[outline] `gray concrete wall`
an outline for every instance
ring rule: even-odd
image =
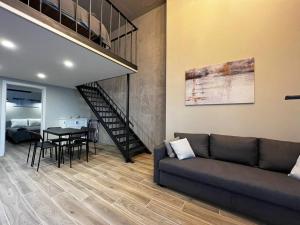
[[[135,74],[131,75],[130,100],[130,117],[135,126],[135,130],[139,136],[149,148],[152,151],[155,145],[160,144],[165,137],[165,86],[166,82],[165,75],[165,63],[166,55],[165,51],[166,29],[166,6],[162,5],[133,21],[139,29],[138,38],[138,64],[139,72]],[[115,78],[101,81],[99,83],[108,93],[119,106],[125,110],[126,98],[126,76],[123,76]],[[112,144],[112,142],[102,127],[100,135],[100,143]]]

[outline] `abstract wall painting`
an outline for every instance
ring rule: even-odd
[[[185,102],[186,106],[195,105],[230,104],[237,104],[254,103],[255,99],[254,93],[255,87],[254,88],[255,80],[255,62],[254,58],[249,58],[247,59],[239,60],[216,65],[207,66],[199,69],[193,69],[186,71],[185,77],[186,87],[186,95]]]

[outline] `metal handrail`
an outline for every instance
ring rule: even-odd
[[[103,96],[109,103],[117,113],[119,113],[121,117],[124,121],[126,124],[127,119],[126,115],[122,110],[113,100],[107,93],[99,84],[98,82],[92,82],[84,85],[89,86],[93,88],[96,88]],[[129,123],[131,126],[132,129],[134,127],[134,125],[129,119]]]
[[[126,124],[127,119],[126,115],[122,110],[113,100],[106,92],[99,84],[97,81],[96,84],[98,88],[101,93],[109,102],[114,108],[121,116],[124,120]],[[129,123],[133,128],[134,126],[134,125],[129,119]]]
[[[88,14],[87,35],[80,32],[78,28],[81,24],[78,20],[78,9],[80,6],[78,0],[73,1],[75,10],[73,19],[75,23],[74,25],[67,26],[63,19],[64,13],[63,8],[63,1],[71,1],[69,0],[58,0],[57,4],[58,18],[54,15],[51,16],[43,10],[43,6],[48,1],[40,0],[39,1],[33,0],[27,0],[27,5],[33,8],[55,20],[59,22],[59,23],[72,29],[76,32],[80,34],[85,36],[85,37],[112,52],[122,58],[136,65],[137,63],[137,40],[134,46],[132,42],[128,43],[127,38],[128,35],[132,39],[135,33],[135,38],[137,39],[137,36],[138,28],[109,0],[97,0],[100,5],[99,15],[99,36],[93,32],[92,27],[92,19],[93,13],[92,0],[88,0],[88,10],[86,10]],[[103,18],[109,18],[109,23],[105,24],[107,25],[106,29],[109,37],[109,43],[103,43],[102,28],[103,24]],[[116,30],[112,31],[113,28],[112,23],[117,19],[118,21],[118,25]],[[103,10],[104,2],[110,10]],[[118,18],[114,18],[114,12],[117,12],[117,16]],[[26,0],[18,0],[20,1],[26,4]],[[118,48],[114,47],[116,40]],[[121,24],[121,19],[124,20],[124,24]],[[127,52],[130,52],[129,58]],[[132,56],[135,52],[135,57]],[[111,36],[114,35],[114,38]],[[130,24],[130,30],[129,27]]]
[[[129,123],[131,126],[131,128],[139,137],[148,148],[154,148],[157,143],[155,143],[154,138],[153,140],[152,135],[149,135],[137,121],[135,121],[134,117],[130,116],[129,117]],[[99,90],[98,94],[101,94],[109,103],[116,112],[120,114],[126,124],[127,118],[124,112],[125,110],[121,105],[115,102],[101,86],[98,82],[91,82],[93,83],[88,83],[83,85]]]
[[[135,131],[137,135],[142,135],[138,137],[143,140],[144,144],[149,148],[151,147],[154,148],[157,143],[155,143],[154,138],[153,140],[152,135],[150,135],[144,130],[142,126],[141,127],[137,121],[136,121],[134,117],[130,115],[129,118],[129,122],[131,126],[131,128]],[[123,112],[124,110],[125,112],[125,108],[123,107],[110,97],[107,93],[101,86],[97,81],[97,84],[99,88],[109,97],[114,104],[119,110],[119,111],[123,113],[124,117],[126,118],[126,116]],[[126,120],[125,118],[125,122]]]

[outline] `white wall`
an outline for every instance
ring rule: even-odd
[[[47,86],[46,111],[46,117],[45,121],[46,123],[46,127],[54,126],[58,126],[58,119],[64,119],[73,117],[78,116],[87,118],[91,118],[91,111],[86,103],[79,93],[76,89],[71,89],[52,86]]]
[[[34,107],[15,107],[16,105],[15,103],[7,102],[6,105],[6,121],[10,121],[12,119],[23,119],[27,118],[40,119],[41,117],[41,108],[42,104],[40,103],[34,103],[32,106]]]

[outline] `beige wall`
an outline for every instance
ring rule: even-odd
[[[166,57],[165,53],[166,39],[166,6],[163,5],[154,9],[148,13],[138,18],[133,21],[139,29],[138,38],[138,73],[131,75],[130,88],[130,119],[135,125],[134,129],[138,135],[149,148],[152,151],[154,147],[162,142],[165,136],[165,61]],[[101,86],[105,89],[114,100],[123,110],[125,113],[126,95],[126,76],[105,80],[99,82]],[[111,144],[112,142],[102,127],[100,135],[100,142]]]
[[[217,133],[246,136],[254,136],[296,141],[300,141],[300,101],[284,101],[284,96],[288,94],[300,94],[300,0],[185,0],[168,0],[167,5],[167,59],[166,102],[166,137],[171,137],[175,131],[190,132]],[[255,104],[243,105],[188,106],[184,106],[185,90],[184,74],[187,69],[225,62],[231,60],[243,59],[249,57],[255,57],[256,64],[255,85]]]

